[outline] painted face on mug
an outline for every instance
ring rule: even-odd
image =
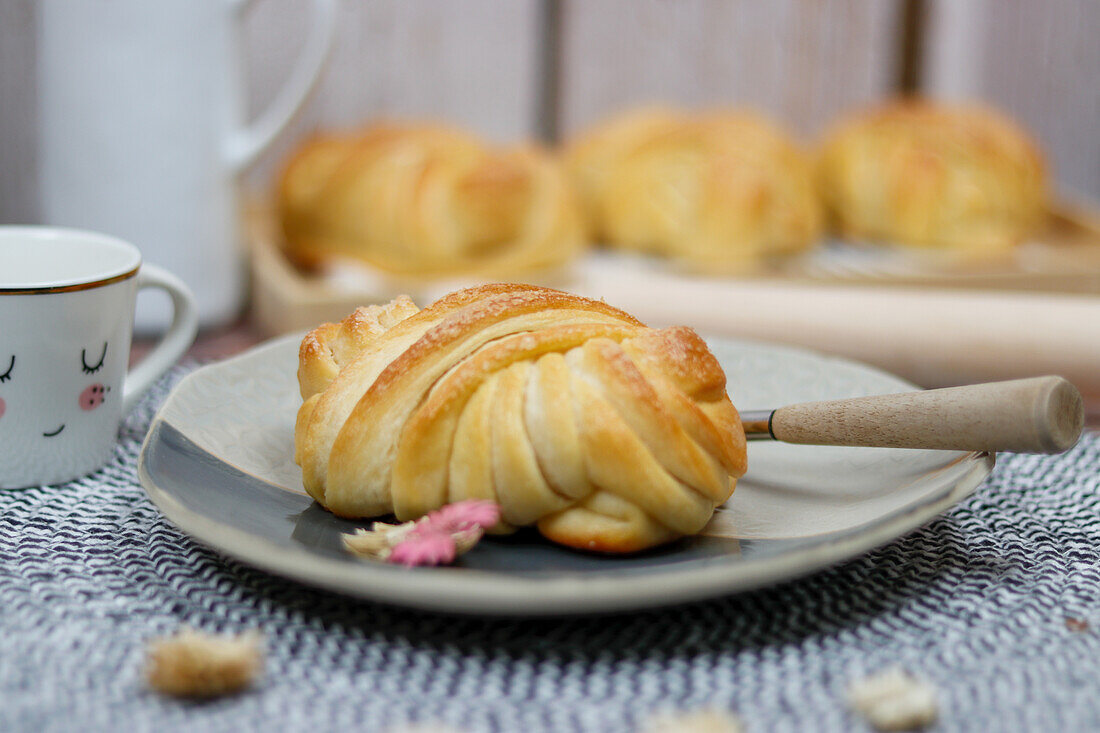
[[[92,473],[111,459],[123,412],[183,353],[195,335],[197,322],[190,293],[173,275],[152,265],[142,266],[140,250],[127,242],[93,232],[47,227],[0,226],[0,490],[64,483]],[[175,316],[171,326],[134,374],[126,375],[137,291],[151,287],[169,294]]]
[[[119,409],[117,391],[108,386],[121,374],[122,365],[114,357],[109,339],[97,338],[87,345],[70,344],[47,351],[25,348],[18,350],[6,349],[0,342],[0,451],[3,455],[5,467],[13,470],[29,462],[54,460],[74,449],[79,453],[103,442],[105,433],[108,440],[113,438],[113,421]]]
[[[76,403],[80,410],[87,412],[94,410],[103,404],[110,389],[99,381],[89,383],[78,393]],[[93,363],[89,365],[88,352],[86,348],[81,350],[80,358],[81,372],[85,375],[94,375],[102,370],[105,365],[108,345],[105,341],[97,359],[92,359]],[[54,429],[42,433],[43,438],[51,438],[59,436],[64,430],[70,421],[63,421]],[[58,419],[65,418],[65,414],[60,414]]]
[[[0,374],[0,384],[10,381],[14,370],[15,358],[14,353],[11,357],[6,370],[3,374]],[[2,395],[2,390],[0,390],[0,418],[3,418],[6,408],[6,404]]]

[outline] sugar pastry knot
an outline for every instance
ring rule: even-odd
[[[491,500],[501,505],[501,531],[533,524],[548,539],[570,546],[608,552],[635,551],[700,531],[746,470],[745,438],[740,419],[726,392],[726,375],[704,341],[689,328],[651,329],[608,304],[553,290],[522,285],[488,285],[459,291],[420,311],[406,296],[383,306],[360,307],[340,324],[322,324],[304,338],[300,351],[299,379],[303,401],[295,427],[295,456],[308,494],[338,516],[357,518],[394,514],[401,521],[415,519],[446,504],[467,499]]]
[[[897,100],[856,114],[838,123],[826,138],[820,158],[820,186],[836,228],[845,236],[872,241],[933,248],[979,257],[1006,252],[1027,237],[1042,220],[1046,201],[1046,175],[1043,159],[1029,135],[1001,113],[975,105],[951,105],[918,99]]]
[[[823,225],[811,160],[778,127],[758,115],[742,111],[687,112],[657,108],[633,111],[603,123],[579,136],[566,150],[567,169],[578,190],[592,236],[611,247],[666,255],[699,268],[733,270],[756,268],[772,256],[804,250],[816,243]]]
[[[319,265],[334,257],[355,258],[392,273],[410,275],[471,274],[512,274],[562,265],[578,253],[585,242],[579,207],[559,165],[551,155],[535,147],[495,148],[460,130],[442,126],[376,124],[357,132],[320,134],[305,142],[289,160],[279,180],[276,197],[287,253],[300,264]]]

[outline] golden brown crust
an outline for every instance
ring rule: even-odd
[[[447,503],[467,498],[489,498],[501,504],[504,527],[536,524],[546,536],[568,545],[611,551],[631,551],[700,530],[745,470],[745,441],[738,416],[725,392],[725,375],[702,341],[688,328],[653,330],[605,303],[532,286],[487,286],[455,293],[383,330],[375,328],[375,311],[347,320],[343,329],[368,337],[343,336],[363,349],[338,358],[339,371],[322,393],[308,396],[300,412],[296,432],[296,451],[308,492],[337,515],[355,517],[394,513],[401,520],[416,518]],[[327,355],[312,342],[334,343],[333,327],[326,324],[311,334],[303,346],[301,372],[313,375]]]
[[[514,284],[493,284],[454,292],[429,307],[395,323],[385,331],[386,338],[358,338],[363,348],[359,353],[351,355],[325,389],[306,398],[296,422],[296,462],[302,467],[304,484],[308,492],[318,500],[323,499],[316,492],[322,491],[330,453],[340,427],[364,392],[362,385],[370,385],[388,365],[427,331],[451,313],[485,297],[534,290],[534,286]],[[312,382],[315,373],[326,373],[327,369],[312,356],[323,358],[324,350],[312,345],[307,351],[307,360],[299,363],[299,383]],[[319,340],[333,332],[333,324],[325,324],[314,331],[315,338],[306,340]],[[307,432],[312,437],[307,441],[300,438]],[[316,407],[319,416],[314,420],[313,413]]]
[[[419,310],[408,296],[400,296],[384,306],[372,305],[357,308],[339,324],[325,323],[310,332],[304,337],[299,350],[300,368],[298,374],[301,395],[304,400],[324,390],[337,375],[341,367],[355,358],[376,338],[398,322],[414,314]]]
[[[951,105],[918,99],[902,99],[860,112],[837,124],[824,141],[819,162],[820,187],[835,227],[843,236],[913,246],[941,248],[979,256],[1000,253],[1026,238],[1041,220],[1045,208],[1046,174],[1042,156],[1028,134],[1000,113],[977,105]]]
[[[591,233],[609,246],[671,256],[699,266],[732,270],[754,267],[768,256],[806,249],[816,242],[823,224],[810,161],[774,124],[754,114],[741,111],[716,111],[691,114],[663,108],[639,110],[616,117],[579,136],[566,150],[567,168],[581,196]]]
[[[584,245],[578,205],[555,159],[533,145],[499,150],[460,130],[434,125],[376,124],[354,133],[318,135],[305,142],[289,159],[276,186],[277,206],[289,257],[309,267],[336,256],[357,258],[391,272],[415,275],[504,272],[513,273],[559,265],[574,256]]]

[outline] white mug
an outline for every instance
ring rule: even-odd
[[[177,360],[192,343],[198,326],[194,303],[185,285],[170,273],[142,262],[139,250],[125,241],[92,232],[42,227],[5,227],[0,227],[0,488],[14,488],[63,482],[90,473],[105,463],[115,442],[120,420],[152,382]],[[174,309],[172,324],[159,343],[133,371],[127,372],[137,290],[151,286],[168,292]]]
[[[254,123],[246,126],[240,17],[248,3],[244,0],[44,0],[40,4],[37,46],[40,138],[39,200],[44,223],[100,231],[141,244],[144,255],[178,274],[196,295],[202,325],[215,325],[232,319],[243,306],[244,274],[239,222],[238,174],[274,139],[303,101],[324,63],[335,26],[336,0],[313,0],[315,16],[304,50],[283,88]],[[152,301],[138,313],[137,328],[143,331],[162,328],[169,316],[164,301]]]

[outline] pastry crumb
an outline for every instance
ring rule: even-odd
[[[262,674],[263,658],[260,633],[250,632],[238,636],[212,635],[184,627],[175,636],[152,640],[148,648],[146,676],[149,685],[158,692],[179,697],[207,698],[236,693],[248,688]]]
[[[909,674],[900,668],[893,667],[850,684],[848,691],[848,702],[850,707],[862,714],[875,729],[881,731],[902,731],[922,728],[934,722],[937,716],[936,690],[931,684]]]
[[[1065,625],[1067,629],[1074,632],[1083,633],[1089,631],[1091,627],[1088,621],[1084,619],[1072,617],[1067,617],[1065,620]]]
[[[740,720],[729,712],[718,710],[702,710],[704,711],[670,713],[657,715],[646,722],[644,726],[640,729],[640,733],[742,733],[744,728]]]
[[[374,522],[370,529],[360,528],[351,533],[342,533],[341,537],[345,549],[354,555],[361,557],[386,560],[391,552],[393,547],[397,545],[412,528],[415,523],[407,522],[401,525],[395,525],[378,522]]]

